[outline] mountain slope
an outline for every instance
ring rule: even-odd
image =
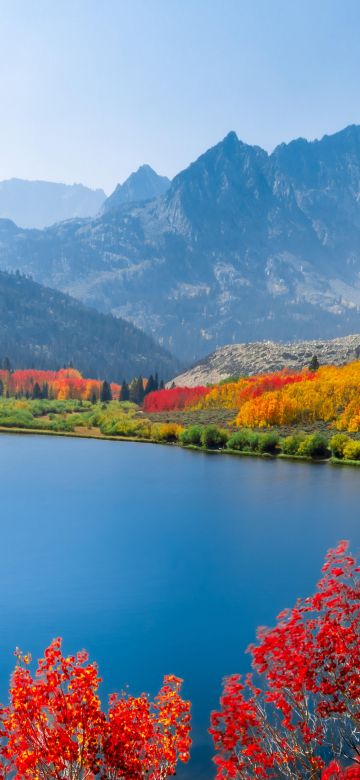
[[[233,132],[175,177],[164,195],[143,203],[125,204],[91,220],[74,220],[40,231],[21,231],[10,223],[0,222],[0,266],[9,269],[19,268],[40,281],[62,289],[89,304],[131,320],[189,363],[222,344],[268,339],[281,340],[336,337],[360,330],[360,127],[353,126],[314,143],[301,139],[280,146],[270,155],[260,148],[243,144]]]
[[[170,185],[170,180],[166,177],[160,176],[148,165],[141,165],[138,170],[130,175],[123,184],[119,184],[111,195],[104,202],[102,211],[105,213],[126,204],[144,201],[163,195],[168,189]]]
[[[269,373],[287,368],[298,370],[308,367],[312,357],[316,355],[321,364],[331,364],[338,365],[360,359],[360,334],[330,340],[312,340],[300,342],[282,343],[269,341],[252,343],[226,345],[203,359],[191,368],[175,377],[173,381],[179,386],[188,387],[216,383],[228,377],[235,376]]]
[[[92,217],[98,213],[106,197],[102,189],[93,190],[81,184],[68,185],[44,181],[33,181],[18,179],[0,181],[0,217],[12,220],[18,225],[25,228],[42,228],[64,220],[76,217]]]
[[[0,358],[9,357],[14,367],[34,367],[38,369],[54,369],[71,363],[86,376],[121,382],[124,377],[128,379],[141,374],[146,376],[157,371],[159,375],[169,377],[179,364],[149,337],[130,324],[111,315],[104,315],[59,292],[42,286],[18,274],[0,273]]]

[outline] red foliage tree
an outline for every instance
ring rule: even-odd
[[[11,681],[9,706],[0,710],[0,779],[10,774],[21,780],[83,780],[99,773],[104,780],[161,780],[174,774],[178,761],[188,762],[190,745],[190,703],[183,700],[180,695],[182,680],[173,676],[165,677],[162,688],[152,703],[147,696],[111,695],[108,716],[103,713],[98,692],[100,681],[97,665],[89,662],[87,653],[83,650],[75,656],[63,657],[60,639],[55,639],[45,651],[44,658],[40,659],[35,676],[30,670],[31,657],[16,650],[17,662]]]
[[[19,778],[69,778],[76,780],[98,771],[100,735],[103,727],[104,717],[101,710],[98,688],[100,681],[96,664],[88,662],[87,652],[83,651],[74,656],[64,657],[61,651],[61,640],[56,638],[46,650],[44,657],[39,662],[35,677],[31,673],[28,665],[31,659],[17,651],[18,662],[12,677],[10,691],[10,703],[4,723],[8,738],[4,753],[5,758],[13,765]]]
[[[178,760],[185,762],[189,760],[190,740],[190,703],[183,700],[180,695],[182,680],[173,676],[167,676],[164,680],[164,684],[154,702],[150,702],[149,698],[144,694],[139,697],[115,696],[110,697],[109,717],[104,730],[103,741],[103,775],[110,780],[143,780],[146,776],[150,780],[160,780],[174,774]]]
[[[310,381],[315,378],[313,373],[306,371],[292,373],[286,370],[275,373],[248,377],[247,381],[248,383],[246,387],[239,392],[239,397],[242,401],[261,396],[264,393],[280,389],[288,385],[295,384],[305,381]]]
[[[258,630],[258,644],[250,648],[254,668],[262,681],[258,688],[250,675],[243,682],[237,674],[225,680],[220,711],[212,713],[211,730],[216,751],[217,779],[282,778],[335,779],[335,771],[344,772],[339,777],[358,778],[360,766],[360,594],[359,569],[354,558],[347,553],[347,544],[343,542],[328,554],[321,579],[313,596],[297,602],[294,608],[280,614],[275,628]],[[339,764],[354,763],[354,768],[341,770]],[[324,768],[330,759],[339,763]]]
[[[194,403],[209,392],[209,388],[201,386],[191,388],[185,387],[178,387],[151,392],[145,397],[143,406],[145,413],[181,410]]]

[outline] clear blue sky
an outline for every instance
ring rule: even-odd
[[[0,0],[0,179],[16,176],[69,182],[80,181],[91,186],[102,186],[108,192],[143,162],[148,162],[161,174],[173,175],[233,129],[246,142],[258,144],[269,150],[282,141],[301,136],[315,138],[360,121],[360,0]]]

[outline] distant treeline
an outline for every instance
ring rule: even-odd
[[[66,400],[70,399],[85,400],[95,403],[99,401],[108,402],[112,400],[131,401],[138,404],[142,404],[146,395],[150,393],[164,388],[164,381],[159,379],[157,373],[146,378],[136,377],[129,383],[125,380],[120,384],[83,377],[78,371],[71,366],[55,371],[41,371],[33,369],[13,370],[10,359],[6,357],[0,361],[0,396],[38,400],[44,399],[57,400]]]

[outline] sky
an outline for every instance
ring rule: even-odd
[[[108,194],[141,164],[148,163],[161,174],[171,177],[234,129],[241,140],[272,150],[277,144],[301,136],[312,139],[360,121],[360,0],[0,0],[0,180],[13,177],[83,183],[92,187],[102,187]]]

